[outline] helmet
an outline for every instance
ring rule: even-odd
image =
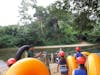
[[[80,47],[76,47],[75,49],[76,51],[80,51]]]
[[[78,64],[85,64],[86,58],[84,57],[77,57],[76,60]]]
[[[65,54],[64,51],[59,51],[58,55],[62,57],[66,55]]]
[[[15,63],[16,61],[16,59],[15,58],[11,58],[7,60],[7,65],[9,66]]]

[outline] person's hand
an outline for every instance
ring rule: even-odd
[[[38,53],[40,54],[44,53],[42,52],[42,51]]]

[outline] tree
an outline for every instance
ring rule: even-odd
[[[62,3],[66,4],[66,5],[64,5],[65,8],[66,6],[67,5],[69,6],[68,11],[71,11],[74,16],[74,21],[73,25],[75,29],[79,31],[79,34],[84,34],[86,32],[92,32],[90,31],[95,30],[93,29],[97,27],[98,30],[99,25],[98,24],[100,20],[100,8],[99,10],[100,6],[100,1],[98,0],[69,0],[69,2],[64,2]]]
[[[74,26],[76,27],[73,27],[77,30],[79,30],[79,33],[82,34],[87,31],[90,32],[93,30],[95,22],[90,20],[87,16],[87,13],[86,12],[82,12],[77,18],[75,18],[74,22]]]
[[[31,23],[33,20],[33,16],[34,10],[33,10],[36,5],[36,0],[22,0],[21,5],[19,8],[20,10],[19,9],[20,16],[20,20],[21,24],[22,24],[26,25]]]
[[[98,0],[74,0],[70,1],[70,7],[71,11],[73,11],[74,13],[74,11],[78,12],[79,15],[81,12],[89,12],[87,14],[89,15],[87,17],[94,20],[98,18],[100,18],[100,8],[99,10],[100,6],[100,1]]]

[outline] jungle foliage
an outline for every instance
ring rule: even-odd
[[[83,40],[93,43],[96,43],[100,41],[100,1],[98,0],[61,0],[61,1],[59,0],[55,2],[47,7],[37,6],[37,4],[35,0],[22,0],[21,4],[19,8],[20,19],[19,24],[15,25],[11,25],[2,27],[0,27],[0,48],[9,47],[16,47],[21,46],[27,44],[32,44],[33,46],[50,45],[58,45],[71,44],[78,43],[83,37],[87,38]],[[31,13],[28,12],[31,11]]]

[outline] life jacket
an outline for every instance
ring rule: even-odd
[[[66,59],[60,59],[58,62],[58,63],[60,66],[60,70],[61,74],[67,74],[68,70],[66,63]]]
[[[66,59],[65,58],[63,59],[60,58],[58,62],[58,64],[63,65],[67,64],[66,63]]]
[[[28,51],[28,57],[34,57],[34,54],[32,50],[28,50],[27,53]]]
[[[75,69],[72,74],[73,75],[87,75],[87,73],[85,69],[79,68],[77,69]]]
[[[82,57],[84,55],[82,53],[78,52],[76,52],[75,57],[77,58],[78,57]]]

